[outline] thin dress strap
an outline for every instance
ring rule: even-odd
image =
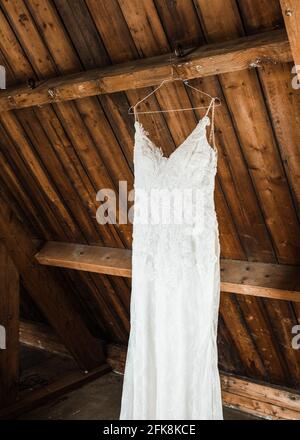
[[[211,117],[211,126],[209,136],[209,140],[208,138],[209,143],[209,145],[210,143],[217,154],[217,150],[215,142],[214,122],[215,114],[215,100],[216,100],[213,96],[204,117],[207,117],[210,111],[211,110],[212,110]]]
[[[133,108],[134,116],[136,122],[140,122],[139,121],[138,113],[136,109],[136,104]]]

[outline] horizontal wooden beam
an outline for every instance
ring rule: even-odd
[[[300,394],[293,390],[272,386],[268,384],[256,382],[248,379],[229,375],[223,372],[221,376],[222,396],[224,405],[261,417],[273,419],[300,419]],[[21,325],[21,343],[31,346],[46,349],[51,352],[57,352],[57,347],[61,344],[59,351],[64,354],[68,354],[64,347],[47,326],[39,325],[23,322]],[[127,347],[123,345],[109,343],[106,347],[107,362],[114,371],[123,374],[125,367]],[[55,344],[49,342],[55,340]],[[29,331],[25,329],[29,326]],[[29,339],[26,338],[29,334]]]
[[[116,276],[131,277],[131,257],[132,253],[131,250],[78,244],[55,242],[48,242],[36,256],[36,260],[43,265],[67,268],[72,269]]]
[[[275,264],[256,262],[250,262],[237,260],[221,259],[221,288],[222,292],[235,293],[239,294],[284,300],[295,301],[300,301],[300,270],[299,266],[294,266]]]
[[[59,77],[37,83],[35,88],[31,89],[26,85],[17,87],[0,92],[0,112],[8,110],[76,99],[108,93],[120,92],[126,90],[146,87],[158,84],[164,79],[178,77],[189,79],[257,67],[264,63],[270,63],[287,62],[292,60],[291,50],[285,31],[277,30],[221,43],[202,46],[190,52],[183,57],[178,59],[172,54],[166,54],[159,56],[93,70]]]
[[[300,301],[300,271],[298,266],[293,266],[223,259],[221,261],[221,288],[222,292],[234,293],[277,299],[293,301]],[[37,261],[42,265],[46,265],[72,269],[126,277],[131,277],[131,250],[86,245],[54,242],[48,242],[36,256]]]
[[[300,393],[294,390],[270,385],[243,378],[222,373],[221,377],[222,397],[223,401],[226,406],[240,410],[256,416],[274,420],[300,420]]]

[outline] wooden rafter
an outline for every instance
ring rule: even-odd
[[[3,240],[7,249],[23,280],[25,286],[34,301],[47,319],[51,325],[60,336],[65,345],[70,351],[82,369],[87,370],[91,370],[99,366],[104,360],[103,348],[100,342],[93,337],[82,318],[74,303],[72,296],[68,290],[61,287],[60,282],[46,268],[34,266],[34,256],[37,250],[25,228],[16,217],[5,200],[0,195],[0,236]]]
[[[1,335],[5,343],[5,348],[1,346],[0,351],[0,407],[14,402],[17,396],[19,373],[19,274],[2,241],[0,239],[0,315]]]
[[[265,62],[287,62],[292,60],[291,52],[285,31],[278,30],[246,37],[227,42],[207,45],[196,49],[182,58],[170,62],[174,57],[172,53],[136,61],[55,78],[45,81],[38,82],[35,87],[31,89],[26,86],[15,87],[0,93],[0,112],[8,110],[76,99],[103,94],[151,86],[158,84],[164,79],[178,76],[182,78],[189,79],[246,69],[255,67]]]
[[[61,341],[58,335],[52,331],[47,325],[35,322],[20,320],[19,339],[20,343],[29,347],[47,351],[54,354],[66,356],[71,356],[70,352]]]
[[[221,259],[221,291],[226,292],[233,293],[285,300],[296,301],[300,301],[300,274],[299,267],[284,265],[264,263],[256,263],[244,261]],[[114,275],[126,277],[131,277],[131,252],[130,250],[66,243],[48,242],[36,256],[37,261],[43,265],[59,267],[98,273]]]
[[[288,36],[295,65],[298,66],[297,70],[299,81],[300,79],[300,4],[299,0],[280,0],[283,15]]]

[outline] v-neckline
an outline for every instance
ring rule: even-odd
[[[210,122],[210,118],[206,115],[200,119],[199,120],[194,128],[183,141],[169,156],[165,156],[161,147],[158,147],[149,137],[148,133],[144,128],[143,124],[140,122],[136,120],[135,123],[135,127],[138,126],[141,131],[141,132],[146,139],[152,144],[156,151],[160,152],[162,159],[163,157],[165,161],[170,161],[170,160],[176,152],[180,151],[186,142],[196,131],[202,122],[205,121]],[[215,151],[208,142],[207,137],[206,139],[208,144],[211,149],[211,150]]]

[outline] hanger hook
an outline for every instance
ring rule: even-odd
[[[214,101],[217,106],[221,105],[221,103],[222,103],[220,98],[218,97],[214,97],[214,99],[213,97]]]
[[[172,59],[172,54],[170,55],[171,73],[172,80],[181,80],[181,78],[179,74],[178,73],[175,59],[178,58],[180,58],[184,56],[184,51],[182,45],[179,43],[177,43],[174,50],[174,54],[176,58],[173,60]],[[176,78],[175,76],[176,73]]]

